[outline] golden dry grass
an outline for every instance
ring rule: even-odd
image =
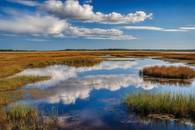
[[[21,87],[29,83],[33,83],[44,80],[47,80],[51,77],[47,77],[31,76],[18,76],[20,77],[6,78],[0,79],[0,91],[8,91],[18,89],[16,88]]]
[[[67,53],[61,52],[30,52],[26,53],[18,52],[7,52],[5,53],[0,53],[0,91],[8,91],[16,89],[18,87],[24,86],[26,84],[48,79],[48,77],[24,76],[20,77],[8,78],[7,77],[19,72],[27,68],[44,67],[51,65],[58,64],[62,64],[77,67],[88,66],[92,66],[101,62],[102,60],[101,58],[94,56],[90,56],[88,53],[82,54],[82,52],[65,52]]]
[[[48,65],[57,64],[65,64],[73,66],[86,65],[89,61],[89,64],[93,65],[95,63],[99,63],[102,59],[99,57],[110,55],[108,56],[125,57],[153,57],[167,59],[178,60],[184,62],[193,64],[194,62],[195,64],[195,53],[171,52],[150,51],[55,51],[51,52],[1,52],[0,55],[0,78],[9,76],[21,71],[26,68],[35,67],[44,67]]]
[[[93,65],[101,62],[101,58],[99,58],[95,56],[91,56],[87,53],[85,54],[81,54],[78,52],[69,52],[65,53],[59,52],[33,52],[29,53],[0,53],[0,78],[6,77],[14,74],[23,70],[27,68],[38,67],[44,67],[49,65],[58,64],[63,64],[77,67],[84,66],[91,66]]]
[[[151,67],[146,67],[141,70],[140,71],[140,75],[145,76],[153,77],[157,78],[161,78],[176,79],[191,79],[195,77],[195,70],[192,69],[192,68],[185,66],[149,66]]]

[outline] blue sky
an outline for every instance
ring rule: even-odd
[[[16,0],[0,0],[0,49],[17,49],[40,50],[78,49],[96,49],[107,48],[152,49],[195,49],[195,0],[102,0],[104,1],[96,0]]]

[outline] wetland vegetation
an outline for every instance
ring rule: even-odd
[[[138,93],[134,94],[131,94],[127,97],[126,102],[129,108],[133,111],[141,115],[145,115],[147,116],[151,114],[164,115],[170,115],[171,117],[180,118],[189,118],[194,120],[195,118],[195,96],[191,95],[174,94],[168,93],[158,93],[154,94],[150,93]]]
[[[186,53],[150,51],[101,51],[58,51],[54,52],[0,52],[0,110],[1,114],[0,123],[0,129],[16,129],[20,130],[25,129],[39,130],[40,129],[57,129],[56,123],[56,119],[52,119],[45,122],[44,118],[39,111],[34,108],[27,106],[16,106],[5,109],[8,104],[13,103],[24,98],[25,90],[19,90],[17,89],[28,84],[50,79],[50,77],[46,76],[15,76],[15,74],[29,68],[41,68],[46,67],[52,65],[65,65],[76,68],[83,67],[90,67],[99,64],[104,61],[108,60],[107,57],[117,57],[121,58],[127,57],[144,58],[151,57],[156,59],[161,59],[173,62],[181,62],[189,64],[194,64],[195,58],[195,53]],[[155,114],[169,114],[177,118],[189,118],[194,119],[195,115],[195,98],[192,96],[176,95],[172,95],[168,93],[162,94],[152,94],[141,93],[137,94],[130,94],[127,99],[127,103],[130,109],[137,113],[146,115]],[[157,82],[168,84],[173,83],[178,83],[178,79],[183,79],[179,81],[184,84],[191,84],[193,80],[185,80],[188,79],[192,79],[195,75],[194,70],[188,67],[177,67],[153,66],[145,68],[141,71],[141,75],[147,76],[149,77],[143,77],[144,82],[151,81],[152,83]],[[31,90],[27,92],[33,95],[45,95],[39,90]],[[168,82],[160,78],[169,79],[169,82]]]
[[[145,76],[157,78],[161,78],[174,79],[191,79],[195,77],[195,70],[189,67],[185,66],[149,66],[151,67],[146,67],[141,70],[140,69],[140,74],[141,76]]]
[[[18,88],[30,83],[34,83],[40,81],[47,80],[51,77],[41,76],[17,76],[9,78],[4,78],[0,79],[0,91],[5,91],[16,90]]]
[[[54,118],[49,118],[48,120],[44,120],[44,118],[39,111],[35,108],[29,106],[21,105],[16,105],[14,106],[13,106],[4,111],[2,110],[0,110],[1,117],[0,118],[0,129],[9,130],[57,130],[58,127],[57,126],[56,121],[57,123],[57,118],[53,117]]]

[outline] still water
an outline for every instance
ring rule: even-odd
[[[180,63],[169,63],[161,60],[151,59],[140,59],[127,58],[123,59],[110,59],[92,67],[84,67],[80,68],[70,67],[63,65],[58,65],[50,66],[45,68],[29,69],[23,71],[16,75],[28,75],[51,76],[50,80],[27,85],[23,89],[29,90],[33,89],[37,89],[46,93],[34,98],[29,94],[27,94],[25,99],[17,102],[17,104],[24,104],[31,105],[38,108],[45,116],[51,116],[55,114],[59,117],[61,123],[66,130],[75,130],[79,129],[84,130],[194,130],[195,126],[190,123],[180,123],[176,121],[167,121],[147,119],[142,119],[134,114],[133,112],[128,111],[127,107],[123,103],[124,99],[129,93],[144,92],[150,92],[154,93],[165,92],[181,93],[186,94],[194,94],[195,90],[195,82],[193,81],[187,84],[173,83],[175,84],[163,83],[163,84],[155,82],[145,81],[139,76],[139,70],[145,66],[154,65],[184,65]]]

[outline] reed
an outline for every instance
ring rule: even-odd
[[[25,106],[21,106],[17,105],[12,107],[7,110],[3,109],[0,110],[1,115],[0,120],[0,129],[20,130],[27,130],[25,129],[34,130],[38,128],[39,128],[39,124],[38,120],[39,120],[38,114],[38,110],[37,112],[36,109],[29,107]]]
[[[186,95],[179,94],[163,93],[159,94],[145,93],[138,93],[134,94],[130,94],[125,101],[129,108],[133,111],[141,115],[158,114],[168,114],[173,115],[177,118],[188,118],[195,119],[195,96],[191,95],[186,96]]]
[[[7,127],[9,127],[9,129],[16,130],[52,130],[57,125],[55,121],[53,120],[48,121],[50,122],[45,122],[43,117],[39,111],[35,108],[29,106],[23,105],[15,105],[5,110],[7,111],[2,112],[4,116],[1,116],[1,117],[0,121],[5,123],[1,126],[4,130]],[[8,125],[5,125],[6,124]]]

